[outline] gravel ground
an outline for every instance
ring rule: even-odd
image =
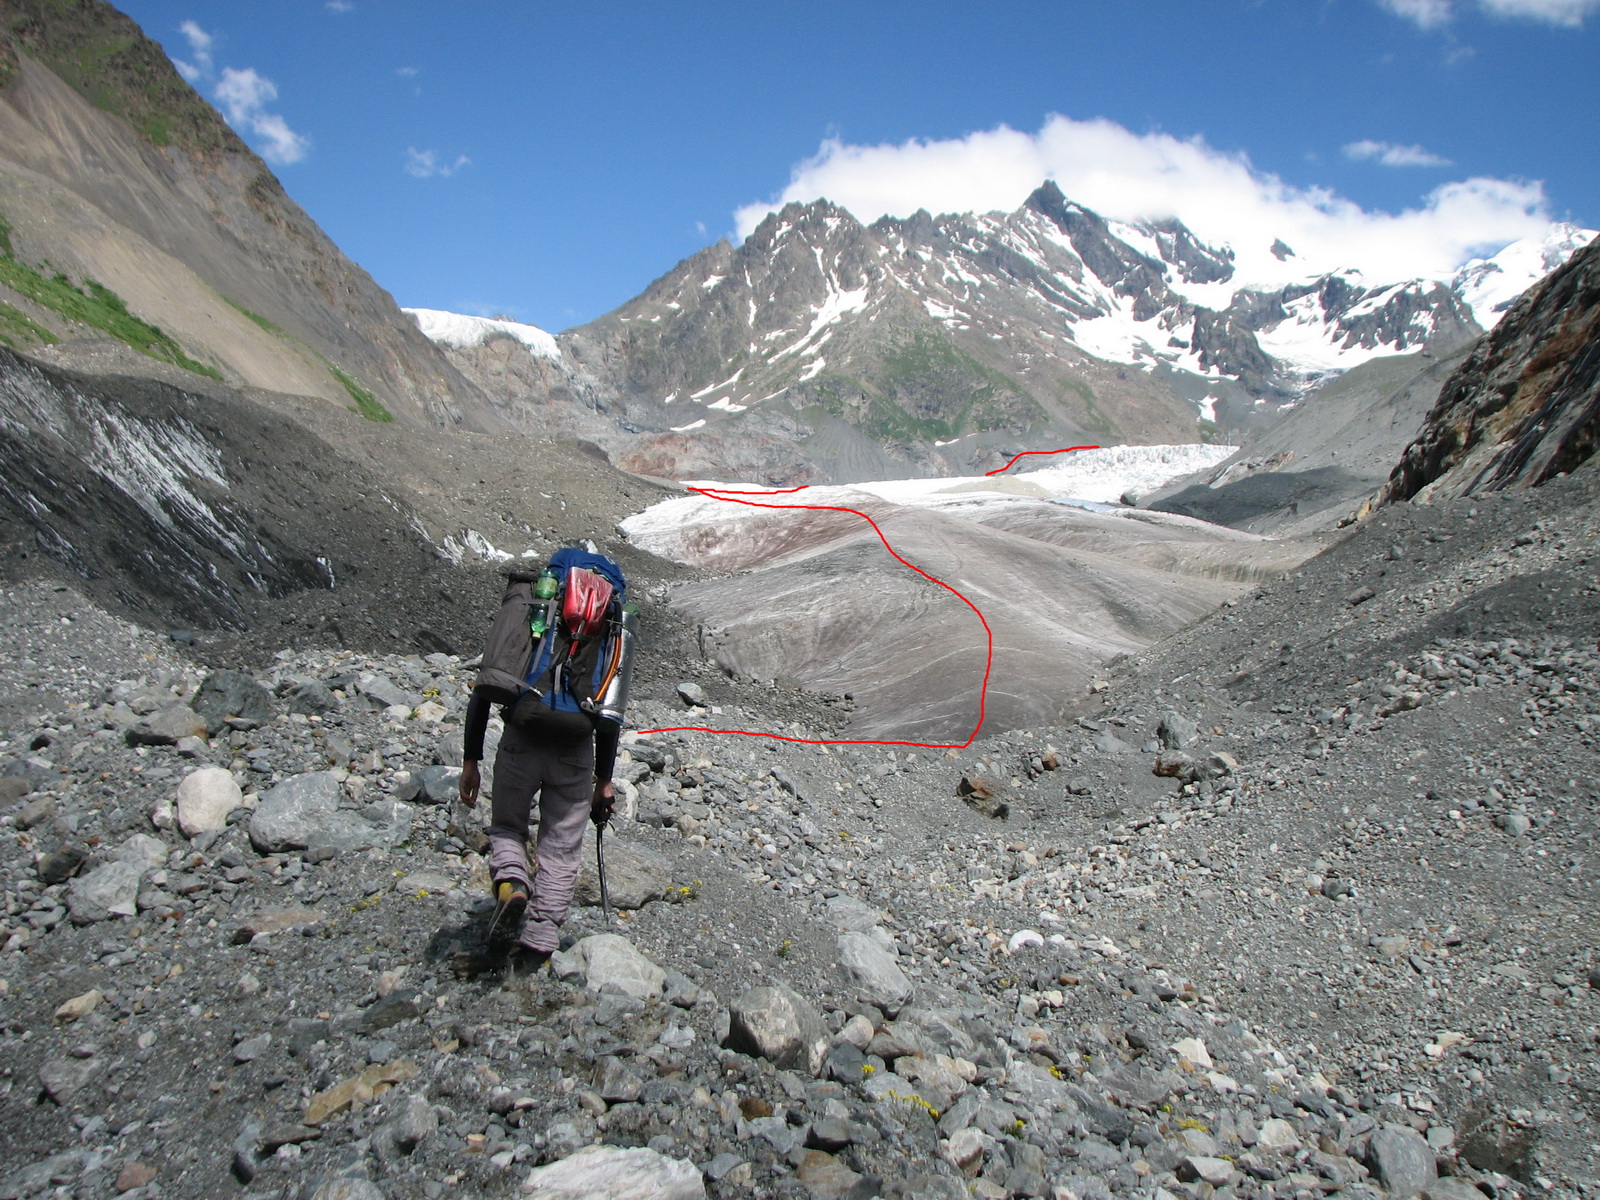
[[[1596,724],[1600,661],[1594,469],[1531,492],[1377,514],[1320,557],[1113,670],[1064,721],[950,751],[807,745],[722,734],[631,735],[620,770],[628,812],[606,842],[621,909],[576,908],[558,971],[524,978],[485,967],[481,818],[448,801],[470,669],[461,659],[500,586],[490,565],[428,567],[373,586],[262,599],[244,628],[199,633],[191,646],[107,611],[116,589],[31,576],[41,561],[13,555],[0,605],[0,1195],[336,1197],[551,1194],[540,1168],[639,1172],[675,1194],[846,1197],[1592,1195],[1596,1193]],[[648,627],[632,726],[729,724],[803,737],[836,734],[850,701],[721,677],[660,602],[687,570],[602,541],[623,557]],[[419,479],[451,455],[474,479],[415,491],[418,545],[483,523],[485,495],[515,511],[520,459],[490,438],[461,448],[353,426],[319,434]],[[643,483],[596,495],[582,451],[552,446],[548,467],[594,504],[517,528],[535,548],[609,525]],[[451,592],[452,645],[422,649],[387,613],[432,626],[440,589]],[[356,629],[317,624],[327,604],[356,605]],[[603,935],[617,935],[661,970],[643,968]],[[698,685],[706,705],[690,710],[678,685]]]

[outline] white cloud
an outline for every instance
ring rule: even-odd
[[[1560,27],[1579,28],[1587,16],[1600,9],[1600,0],[1476,0],[1477,7],[1495,17],[1529,19]],[[1446,26],[1454,17],[1458,0],[1377,0],[1381,6],[1427,30]]]
[[[413,147],[407,150],[405,169],[408,173],[417,178],[448,177],[463,167],[470,164],[471,159],[464,155],[460,155],[450,162],[442,161],[434,149],[420,150]]]
[[[1418,145],[1403,146],[1369,139],[1346,144],[1342,149],[1346,157],[1358,161],[1375,161],[1385,166],[1398,167],[1420,166],[1427,167],[1441,167],[1451,165],[1451,160],[1433,153]]]
[[[346,13],[353,10],[355,5],[348,0],[326,0],[326,7],[331,11],[335,13]]]
[[[291,164],[304,158],[309,148],[309,140],[291,129],[282,117],[264,110],[279,96],[275,84],[253,68],[239,69],[225,67],[212,95],[222,104],[231,125],[254,135],[263,142],[261,153],[268,161],[280,164]]]
[[[411,78],[419,75],[419,69],[413,66],[403,66],[395,69],[395,75],[404,78]]]
[[[208,33],[191,18],[180,23],[179,30],[190,44],[192,61],[174,60],[174,64],[186,80],[192,84],[198,80],[209,76],[213,69],[212,49],[215,35]]]
[[[941,212],[1013,210],[1046,178],[1054,179],[1069,198],[1108,217],[1131,220],[1177,217],[1210,244],[1231,246],[1237,254],[1238,282],[1274,286],[1314,273],[1356,267],[1379,279],[1447,276],[1466,259],[1526,236],[1542,236],[1551,225],[1542,184],[1475,178],[1443,184],[1424,197],[1418,207],[1397,213],[1369,210],[1323,187],[1300,188],[1254,168],[1244,154],[1220,152],[1198,138],[1184,140],[1160,133],[1136,134],[1109,120],[1078,121],[1053,114],[1033,135],[1002,127],[942,141],[913,140],[899,145],[855,146],[832,139],[794,169],[790,183],[772,202],[747,205],[735,213],[738,233],[746,237],[767,213],[789,202],[827,198],[868,223],[885,214],[905,218],[920,208]],[[1295,257],[1282,262],[1269,252],[1277,238],[1294,248]]]

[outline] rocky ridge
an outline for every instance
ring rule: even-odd
[[[1205,246],[1178,222],[1112,222],[1071,201],[1047,181],[1015,213],[918,215],[865,225],[827,201],[790,205],[768,217],[738,248],[722,242],[689,258],[619,310],[558,336],[555,355],[487,330],[476,342],[450,341],[450,356],[516,422],[556,420],[599,442],[628,469],[670,477],[737,478],[777,483],[970,473],[998,466],[1022,443],[1185,440],[1220,429],[1236,434],[1266,425],[1287,401],[1317,405],[1312,387],[1379,355],[1447,354],[1472,341],[1498,314],[1479,294],[1508,275],[1499,261],[1472,264],[1458,280],[1375,286],[1353,271],[1312,278],[1274,291],[1236,287],[1231,251]],[[1557,261],[1584,243],[1582,230],[1554,234],[1548,249]],[[1527,258],[1520,246],[1506,251],[1507,264]]]

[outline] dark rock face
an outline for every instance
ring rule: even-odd
[[[1408,447],[1379,498],[1379,504],[1410,499],[1420,494],[1439,498],[1538,485],[1585,462],[1600,445],[1600,245],[1590,245],[1521,299],[1446,384],[1421,436]]]

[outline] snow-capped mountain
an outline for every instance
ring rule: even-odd
[[[1047,181],[1016,212],[884,218],[867,227],[827,201],[789,205],[768,217],[740,247],[721,242],[685,260],[621,309],[554,338],[559,354],[505,323],[430,314],[423,329],[457,350],[458,365],[492,393],[497,389],[474,365],[495,336],[519,338],[594,412],[608,410],[608,430],[588,419],[587,433],[636,471],[795,481],[957,473],[997,465],[1005,453],[1059,438],[1087,442],[1183,442],[1258,425],[1323,381],[1375,357],[1449,351],[1476,338],[1511,299],[1594,235],[1567,226],[1540,243],[1515,245],[1444,280],[1368,280],[1355,270],[1319,275],[1270,291],[1240,285],[1230,248],[1206,245],[1178,221],[1114,222],[1072,202]],[[1273,252],[1291,262],[1294,249],[1278,241]]]

